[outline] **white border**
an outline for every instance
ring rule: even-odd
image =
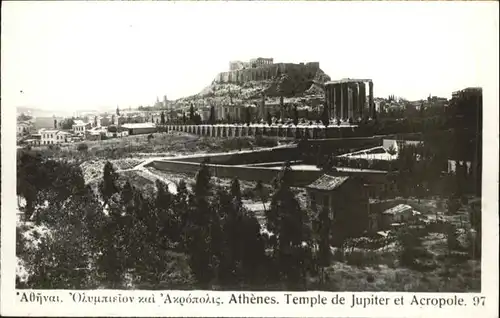
[[[15,290],[15,232],[16,182],[15,108],[1,108],[2,181],[1,268],[1,282],[0,311],[1,315],[27,316],[202,316],[288,316],[292,317],[315,316],[335,316],[352,317],[356,316],[385,317],[411,317],[430,316],[469,317],[473,316],[490,317],[498,316],[498,154],[498,36],[494,39],[487,39],[489,50],[485,51],[483,60],[478,63],[480,73],[486,84],[483,87],[483,139],[483,229],[482,288],[481,296],[486,296],[486,305],[482,307],[471,307],[471,299],[478,294],[416,294],[419,296],[430,295],[437,297],[458,295],[464,297],[469,304],[467,307],[450,307],[443,309],[437,309],[433,307],[403,306],[381,306],[355,310],[345,306],[317,306],[312,308],[304,305],[226,305],[218,306],[212,305],[182,306],[173,304],[167,305],[161,303],[149,304],[90,305],[73,303],[68,295],[68,291],[44,291],[44,295],[60,295],[66,302],[58,305],[44,305],[20,303]],[[86,293],[107,293],[113,295],[129,295],[149,297],[154,293],[158,296],[161,291],[107,291],[91,292]],[[498,34],[498,3],[492,2],[492,13],[495,27]],[[276,295],[279,301],[283,304],[285,292],[252,293],[258,295]],[[412,297],[412,293],[375,293],[379,296],[388,295],[394,298],[404,294],[406,298]],[[223,299],[229,299],[231,292],[211,292],[210,296],[219,296]],[[176,292],[175,296],[194,294],[202,296],[207,292]],[[305,293],[294,293],[294,295],[318,295],[318,291]],[[348,304],[352,293],[339,293],[347,298]],[[330,298],[334,293],[320,293]],[[355,293],[360,296],[369,295],[373,293]]]

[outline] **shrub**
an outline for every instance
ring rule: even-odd
[[[448,224],[446,228],[446,233],[445,233],[447,241],[447,244],[449,252],[455,250],[460,247],[460,242],[459,244],[458,237],[456,227],[452,224]]]
[[[80,143],[79,145],[78,143],[77,150],[83,152],[89,151],[88,150],[88,145],[85,143]]]
[[[398,240],[398,244],[401,248],[399,258],[401,264],[405,266],[412,267],[415,265],[415,259],[420,256],[422,256],[422,252],[419,248],[421,247],[421,240],[419,236],[415,233],[409,229],[402,229],[397,233]]]
[[[255,145],[261,147],[273,147],[277,146],[277,142],[276,139],[264,136],[260,136],[260,135],[255,137]]]
[[[449,198],[446,202],[447,210],[449,214],[456,214],[459,209],[461,205],[459,200],[458,200],[454,198]]]

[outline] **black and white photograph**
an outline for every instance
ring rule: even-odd
[[[481,293],[484,288],[484,257],[483,212],[499,216],[493,201],[484,212],[485,175],[492,167],[484,166],[483,121],[496,106],[483,103],[486,83],[484,51],[495,50],[493,36],[498,33],[498,13],[490,13],[493,6],[482,3],[266,2],[68,2],[6,2],[2,15],[2,126],[6,107],[15,112],[15,151],[7,153],[2,149],[2,166],[7,155],[16,161],[14,210],[2,211],[2,220],[15,217],[15,290],[185,290],[274,292],[279,291],[458,293]]]

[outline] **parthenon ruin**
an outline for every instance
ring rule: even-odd
[[[343,79],[325,83],[325,96],[326,106],[328,110],[329,117],[345,121],[350,120],[348,119],[359,120],[365,117],[369,117],[373,118],[375,110],[373,98],[373,83],[371,79]],[[369,89],[368,107],[366,107],[366,88],[365,83],[368,83]]]

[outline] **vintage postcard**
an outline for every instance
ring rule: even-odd
[[[29,2],[2,3],[1,132],[1,316],[353,317],[498,317],[498,2],[221,2],[113,2],[109,1]]]

